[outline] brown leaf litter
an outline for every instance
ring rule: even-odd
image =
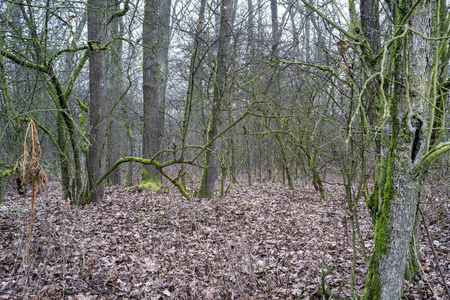
[[[326,186],[329,200],[323,202],[312,187],[297,187],[293,191],[278,183],[268,183],[248,185],[235,185],[229,195],[223,198],[186,200],[173,189],[167,194],[160,194],[128,192],[125,186],[107,187],[103,203],[83,206],[70,206],[61,200],[56,183],[52,182],[48,193],[37,197],[34,235],[30,263],[25,262],[27,232],[26,226],[29,215],[28,199],[11,193],[0,206],[0,299],[312,299],[318,288],[321,270],[325,266],[335,269],[325,278],[329,288],[337,295],[350,297],[350,277],[352,266],[351,234],[343,189],[335,184]],[[444,299],[444,293],[425,234],[421,241],[422,270],[418,280],[412,283],[405,282],[403,299]],[[450,240],[448,220],[441,220],[437,214],[430,224],[447,282],[450,282]],[[361,203],[359,213],[362,234],[369,252],[372,247],[372,226],[366,209]],[[359,293],[363,292],[366,266],[358,244],[355,274]]]

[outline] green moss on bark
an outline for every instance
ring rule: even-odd
[[[198,190],[194,195],[199,198],[214,198],[215,194],[214,195],[214,191],[210,192],[205,188],[204,188],[206,185],[206,174],[204,174],[206,171],[206,169],[203,169],[201,177],[200,185]]]
[[[389,168],[383,195],[384,201],[381,208],[380,214],[376,217],[375,228],[375,235],[374,242],[375,244],[374,251],[371,258],[369,268],[369,273],[366,279],[366,291],[363,299],[370,300],[381,299],[381,285],[379,275],[379,271],[380,259],[383,254],[386,253],[387,247],[387,224],[390,212],[390,204],[393,199],[395,192],[392,176],[392,169],[390,166]]]
[[[392,124],[392,133],[387,161],[386,173],[385,178],[380,178],[385,180],[383,186],[379,185],[370,200],[370,204],[376,205],[377,209],[374,220],[375,233],[374,242],[374,250],[369,264],[368,273],[366,280],[366,287],[363,299],[368,300],[374,300],[381,299],[382,286],[381,286],[379,269],[381,256],[386,253],[387,249],[388,233],[388,223],[390,212],[390,207],[396,193],[394,184],[393,175],[394,160],[395,158],[394,150],[397,146],[396,138],[396,134],[399,130],[399,125],[394,116]],[[382,201],[380,204],[378,197],[382,196]],[[391,113],[395,113],[393,112],[391,106]],[[382,206],[378,209],[378,205]]]
[[[145,167],[143,168],[142,169],[142,179],[140,184],[138,187],[138,191],[141,192],[145,190],[145,188],[148,188],[155,192],[167,192],[167,190],[161,188],[162,186],[161,179],[157,176],[150,174]]]

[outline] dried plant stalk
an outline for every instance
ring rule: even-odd
[[[37,182],[39,193],[43,193],[43,184],[48,185],[48,181],[45,172],[40,164],[41,152],[40,144],[35,122],[31,120],[27,128],[27,129],[24,141],[24,151],[21,157],[17,161],[13,171],[13,176],[17,179],[20,173],[20,180],[23,190],[31,183],[32,185],[32,191],[31,212],[30,221],[29,238],[27,252],[27,261],[30,257],[30,253],[33,229],[34,211],[35,189],[35,185]]]

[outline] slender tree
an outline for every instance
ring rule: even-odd
[[[201,0],[199,9],[198,18],[195,31],[192,50],[189,67],[189,78],[184,108],[183,118],[181,126],[181,151],[180,155],[181,159],[184,159],[186,148],[187,138],[193,104],[194,99],[196,94],[199,94],[198,81],[202,80],[199,75],[202,64],[203,57],[205,54],[201,45],[202,38],[201,35],[204,24],[206,0]],[[186,187],[186,173],[184,164],[181,164],[179,171],[179,176],[183,187]]]
[[[205,154],[204,167],[202,173],[199,187],[196,195],[199,197],[214,197],[214,186],[218,176],[218,161],[216,156],[217,144],[216,136],[220,127],[220,117],[222,106],[224,92],[226,85],[227,71],[230,59],[229,54],[229,47],[231,38],[232,28],[231,19],[233,4],[233,0],[221,0],[221,7],[219,37],[219,42],[217,54],[217,62],[214,77],[213,86],[214,90],[213,95],[213,100],[207,134],[207,145],[208,149]]]
[[[115,18],[109,22],[108,31],[108,39],[116,39],[107,52],[107,68],[108,90],[108,108],[107,149],[107,168],[111,167],[115,162],[121,158],[122,154],[126,152],[123,145],[118,145],[117,140],[126,140],[126,129],[124,125],[128,116],[126,110],[122,109],[125,98],[124,92],[123,68],[122,64],[123,44],[121,37],[124,35],[123,28],[123,18]],[[118,168],[111,173],[108,179],[108,183],[112,185],[116,185],[121,183],[120,168]],[[109,4],[110,15],[116,11],[120,10],[119,4],[116,0]]]
[[[165,130],[166,93],[169,71],[169,52],[171,36],[171,9],[172,11],[171,0],[164,0],[166,1],[161,1],[158,14],[158,65],[159,69],[158,84],[159,92],[158,90],[160,107],[159,118],[159,133],[162,144],[164,142]],[[165,143],[160,145],[162,147],[168,144],[166,140]]]

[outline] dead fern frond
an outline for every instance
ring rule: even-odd
[[[31,120],[27,128],[27,129],[24,141],[24,152],[17,161],[15,166],[13,170],[13,174],[14,178],[19,178],[19,173],[22,186],[23,190],[33,181],[38,184],[39,193],[43,192],[43,185],[48,186],[48,181],[45,172],[40,163],[41,153],[42,155],[37,129],[34,121]]]
[[[48,182],[45,171],[40,164],[40,160],[42,152],[39,141],[38,134],[35,123],[32,119],[27,128],[27,129],[24,141],[24,151],[21,157],[17,161],[13,170],[13,175],[19,184],[20,181],[23,191],[31,182],[32,186],[32,192],[31,215],[30,219],[29,242],[27,252],[27,259],[29,260],[33,227],[35,191],[35,185],[37,182],[39,194],[43,192],[43,183],[48,187]]]

